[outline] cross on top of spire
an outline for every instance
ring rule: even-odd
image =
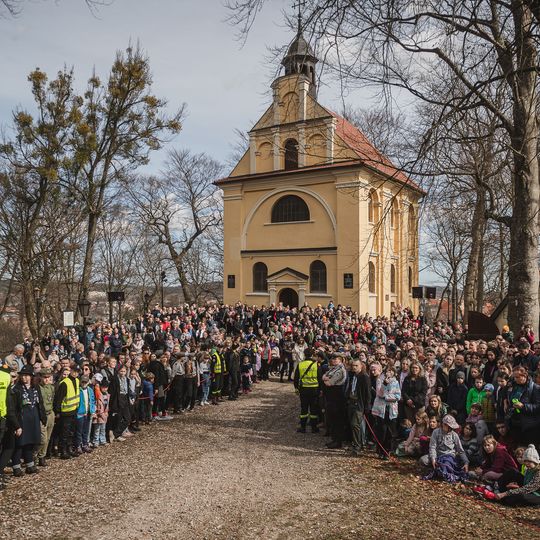
[[[298,35],[300,35],[302,27],[302,10],[305,6],[306,4],[306,0],[296,0],[293,4],[293,9],[298,9],[297,20],[298,18],[298,24],[297,31]]]

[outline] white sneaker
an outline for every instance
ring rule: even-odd
[[[127,440],[122,436],[118,437],[113,440],[116,442],[123,442]]]

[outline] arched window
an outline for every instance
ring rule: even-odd
[[[417,225],[415,212],[413,207],[411,206],[408,213],[408,248],[410,252],[414,252],[410,255],[415,256],[416,247]]]
[[[391,264],[390,269],[390,287],[391,293],[395,293],[396,291],[396,269],[394,264]]]
[[[413,273],[412,269],[409,265],[408,270],[408,287],[409,293],[412,293]]]
[[[309,209],[307,205],[303,199],[294,195],[288,195],[279,199],[274,205],[272,209],[271,222],[274,223],[288,222],[303,221],[309,221],[310,218]]]
[[[326,265],[321,261],[317,260],[312,262],[310,266],[310,293],[327,293],[327,274]]]
[[[288,139],[285,143],[285,170],[296,169],[298,168],[298,142],[294,139]]]
[[[253,291],[258,292],[267,292],[268,288],[267,281],[267,277],[268,273],[267,266],[261,262],[257,262],[253,267]]]
[[[394,253],[399,253],[399,241],[400,229],[399,208],[398,204],[395,199],[392,204],[391,213],[391,224],[393,239],[393,247]]]
[[[376,292],[375,266],[373,262],[370,261],[368,264],[368,287],[369,293],[375,294]]]

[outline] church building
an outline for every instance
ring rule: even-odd
[[[249,133],[249,148],[228,177],[216,183],[223,190],[224,210],[224,302],[230,304],[239,301],[252,305],[282,304],[291,306],[341,304],[371,315],[389,315],[394,304],[413,307],[412,287],[418,284],[418,206],[424,192],[370,143],[363,133],[345,119],[318,103],[315,68],[318,61],[312,49],[299,31],[282,62],[285,72],[272,83],[273,102]]]

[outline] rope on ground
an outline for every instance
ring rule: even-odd
[[[540,531],[540,526],[533,524],[510,515],[503,511],[494,504],[490,504],[470,495],[461,492],[456,490],[455,493],[467,500],[472,501],[484,507],[490,511],[512,521],[518,525],[523,525],[535,531]],[[366,416],[365,414],[364,417],[365,421],[376,443],[392,463],[399,467],[404,468],[404,465],[397,459],[388,452],[380,442]],[[434,491],[438,491],[435,485],[426,481],[425,485]]]

